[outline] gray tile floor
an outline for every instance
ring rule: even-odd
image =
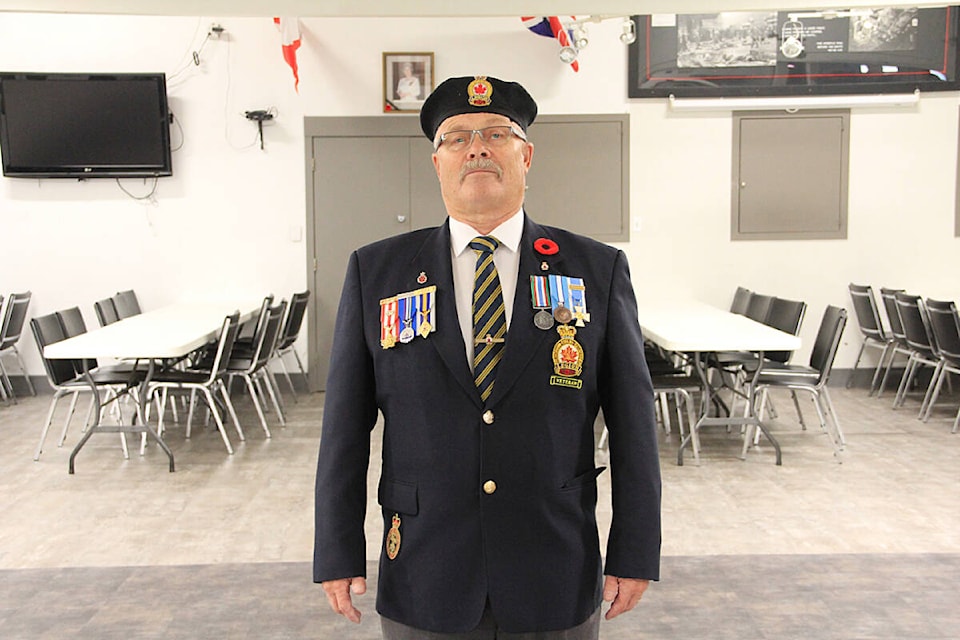
[[[237,402],[248,439],[229,457],[215,429],[199,427],[189,441],[175,425],[166,437],[177,458],[177,472],[167,473],[165,458],[155,445],[124,461],[116,434],[95,435],[77,458],[77,475],[67,475],[69,448],[78,441],[81,417],[76,417],[63,449],[55,445],[67,404],[62,403],[41,461],[31,459],[50,397],[29,398],[0,409],[0,638],[378,638],[373,594],[363,597],[364,623],[351,626],[328,612],[320,588],[310,582],[313,475],[324,396],[315,393],[294,404],[287,395],[288,424],[267,441],[247,400]],[[861,389],[833,392],[849,443],[840,465],[820,430],[801,431],[786,395],[774,397],[781,416],[770,424],[783,446],[784,466],[775,467],[770,446],[760,446],[741,461],[739,437],[720,428],[704,433],[702,465],[675,466],[676,437],[663,436],[664,514],[663,580],[651,588],[638,610],[602,626],[601,638],[957,638],[960,629],[960,436],[948,433],[956,407],[946,398],[927,424],[916,421],[916,397],[899,410],[890,409],[892,398],[872,399]],[[371,560],[379,550],[380,525],[374,500],[367,519]],[[601,533],[609,520],[609,487],[601,481]]]

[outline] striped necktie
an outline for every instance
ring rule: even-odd
[[[474,285],[473,302],[474,357],[473,364],[475,384],[480,392],[482,400],[486,401],[492,391],[497,367],[501,359],[506,333],[506,319],[500,280],[493,259],[493,253],[500,243],[496,238],[489,236],[482,236],[470,241],[469,246],[477,254]]]

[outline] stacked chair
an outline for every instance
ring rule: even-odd
[[[910,389],[911,382],[922,367],[930,367],[935,374],[940,365],[941,360],[937,352],[937,347],[930,329],[922,299],[917,295],[897,291],[895,295],[896,306],[910,353],[894,402],[894,409],[902,406]],[[922,415],[926,405],[926,394],[920,408]]]
[[[878,363],[871,382],[870,396],[879,391],[882,370],[889,354],[895,347],[897,341],[883,326],[872,288],[867,285],[858,285],[850,282],[848,289],[861,333],[862,341],[853,368],[846,385],[848,389],[852,384],[865,349],[870,348],[879,350]]]
[[[26,370],[21,356],[17,348],[25,322],[28,308],[31,298],[31,292],[27,291],[23,293],[13,293],[7,299],[3,311],[2,322],[0,322],[0,397],[11,398],[16,402],[16,396],[7,371],[3,363],[4,356],[13,355],[30,391],[31,395],[36,396],[35,389]]]
[[[290,353],[294,356],[302,376],[306,380],[306,373],[299,356],[294,346],[298,339],[307,306],[309,299],[309,290],[293,294],[288,308],[286,317],[283,323],[283,327],[270,361],[278,361],[296,403],[296,391],[294,385],[284,362],[284,356]]]
[[[285,424],[283,413],[275,380],[269,374],[267,364],[274,353],[287,304],[285,300],[274,306],[268,306],[269,302],[265,298],[264,311],[258,319],[256,330],[251,342],[247,344],[236,344],[226,367],[226,374],[228,378],[228,391],[234,378],[240,378],[245,384],[258,415],[263,429],[267,437],[271,436],[260,398],[264,395],[269,395],[281,425]]]
[[[904,290],[881,287],[881,299],[890,330],[889,334],[893,341],[890,350],[890,355],[884,368],[884,373],[877,391],[877,398],[881,396],[884,391],[897,354],[910,358],[912,351],[907,340],[896,302],[896,294]]]
[[[926,405],[920,416],[925,423],[929,418],[942,387],[944,380],[948,378],[949,374],[960,374],[960,315],[954,302],[927,299],[925,304],[930,326],[939,352],[940,362],[931,381],[925,402]],[[954,420],[951,432],[957,433],[960,422],[960,410]]]
[[[757,384],[759,407],[758,415],[763,419],[763,410],[768,390],[775,388],[788,389],[794,393],[793,398],[802,428],[806,427],[795,392],[800,391],[808,392],[812,395],[822,428],[830,437],[837,455],[845,444],[845,439],[827,388],[829,377],[847,319],[847,310],[833,306],[826,307],[811,354],[808,366],[774,362],[767,364],[760,372]],[[748,447],[750,438],[748,433],[744,440],[744,453]]]

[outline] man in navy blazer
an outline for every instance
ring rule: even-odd
[[[542,633],[537,638],[598,638],[601,600],[611,602],[606,619],[634,608],[650,582],[659,578],[660,536],[660,475],[652,390],[626,257],[621,251],[581,236],[533,222],[522,209],[526,178],[534,150],[525,133],[537,114],[536,103],[519,84],[482,76],[447,79],[428,97],[421,112],[421,126],[435,147],[433,158],[449,218],[445,225],[397,236],[359,249],[350,256],[333,341],[317,471],[314,581],[322,584],[333,610],[358,623],[361,617],[352,597],[366,592],[365,517],[371,433],[380,412],[383,417],[382,467],[378,496],[384,523],[377,601],[385,638],[493,638],[500,634]],[[491,243],[506,329],[505,339],[474,334],[474,268],[480,269],[475,235]],[[594,422],[600,408],[609,433],[613,517],[603,567],[596,520],[597,478],[605,469],[596,466]],[[487,347],[499,349],[491,389],[481,390],[473,372],[474,354]]]

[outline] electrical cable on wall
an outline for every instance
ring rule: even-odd
[[[156,201],[154,197],[158,189],[159,178],[154,176],[152,188],[146,195],[138,196],[127,190],[120,181],[120,178],[116,178],[116,182],[120,190],[129,197],[134,200],[143,202],[146,201],[156,204]]]

